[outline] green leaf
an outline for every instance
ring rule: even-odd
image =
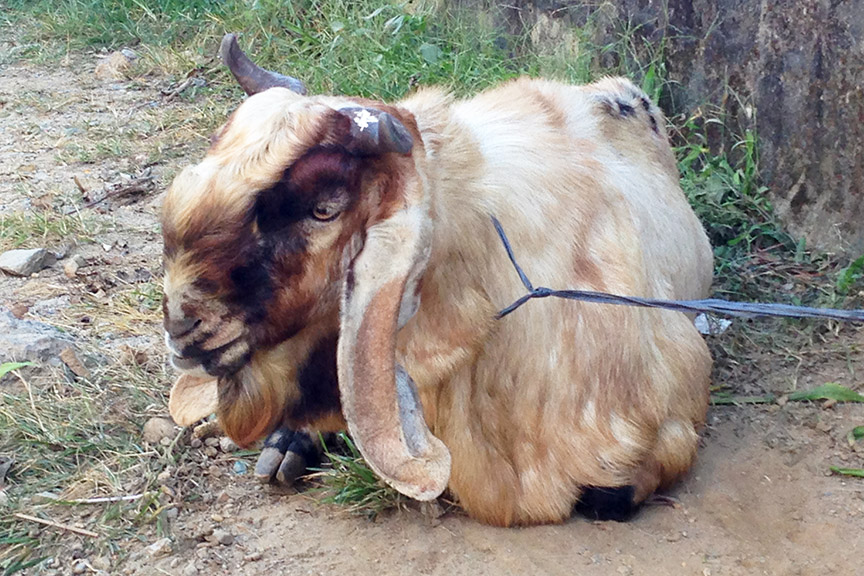
[[[430,64],[436,64],[439,60],[442,54],[442,50],[438,47],[432,44],[424,43],[420,48],[421,55],[426,62]]]
[[[8,362],[6,363],[0,364],[0,378],[1,378],[11,371],[17,370],[21,368],[34,365],[32,362]]]
[[[847,440],[850,446],[854,446],[857,440],[864,438],[864,426],[857,426],[850,431],[847,436]]]
[[[712,395],[711,398],[711,403],[714,405],[730,405],[753,404],[764,404],[773,403],[776,399],[774,395],[756,396],[734,396]]]
[[[830,469],[833,473],[843,475],[864,478],[864,469],[840,468],[835,466],[831,466]]]
[[[814,400],[833,400],[841,402],[864,402],[864,396],[850,389],[835,383],[828,383],[810,390],[795,392],[788,395],[789,401]]]
[[[837,290],[843,294],[847,293],[855,282],[857,280],[864,277],[864,254],[847,267],[840,271],[837,282]]]

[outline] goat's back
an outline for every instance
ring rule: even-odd
[[[545,522],[566,517],[584,486],[635,486],[640,499],[687,470],[696,447],[696,430],[706,411],[710,355],[690,320],[680,313],[547,299],[530,303],[504,319],[494,320],[494,313],[525,293],[489,221],[489,214],[499,218],[528,277],[537,285],[598,290],[627,295],[667,298],[705,297],[711,282],[711,250],[701,226],[681,191],[661,112],[630,82],[611,78],[583,88],[524,78],[455,105],[429,153],[435,236],[429,267],[423,281],[420,311],[400,335],[399,356],[420,387],[428,421],[454,455],[451,486],[471,513],[494,524]]]

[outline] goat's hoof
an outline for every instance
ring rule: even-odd
[[[642,503],[647,506],[663,506],[675,508],[681,508],[681,501],[673,497],[654,493]]]
[[[304,431],[294,431],[287,428],[279,428],[269,436],[255,466],[255,477],[264,482],[274,481],[281,485],[290,486],[300,477],[304,475],[309,467],[314,467],[320,463],[319,442],[308,433]]]
[[[579,502],[576,506],[576,511],[582,514],[591,520],[605,521],[609,520],[623,522],[632,518],[639,509],[639,505],[634,501],[635,487],[630,485],[618,487],[585,487]]]
[[[262,451],[257,461],[254,473],[255,478],[263,483],[268,482],[273,478],[281,463],[285,455],[285,452],[280,452],[277,448],[271,447],[265,447]]]
[[[292,485],[299,477],[304,476],[308,467],[315,464],[310,464],[303,455],[290,451],[286,453],[279,466],[275,476],[277,483],[287,486]]]

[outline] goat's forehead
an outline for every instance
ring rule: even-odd
[[[282,178],[287,169],[320,140],[327,111],[349,105],[351,100],[335,97],[301,97],[283,88],[272,88],[247,99],[232,115],[214,145],[200,163],[186,168],[176,177],[167,194],[163,206],[162,221],[167,241],[188,243],[198,235],[210,234],[214,228],[236,230],[239,223],[245,220],[259,192],[269,188]]]

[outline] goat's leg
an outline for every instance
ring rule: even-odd
[[[632,517],[643,504],[663,503],[668,505],[672,501],[667,497],[655,494],[655,490],[662,489],[672,485],[689,470],[695,455],[698,442],[698,436],[692,423],[676,419],[670,419],[661,426],[656,446],[636,472],[631,485],[616,487],[585,487],[575,510],[591,519],[625,521]]]
[[[305,474],[308,468],[317,466],[320,462],[322,448],[318,432],[310,428],[295,430],[282,426],[273,432],[266,438],[263,449],[255,466],[255,476],[262,481],[266,482],[273,481],[286,486],[292,485],[296,479]]]

